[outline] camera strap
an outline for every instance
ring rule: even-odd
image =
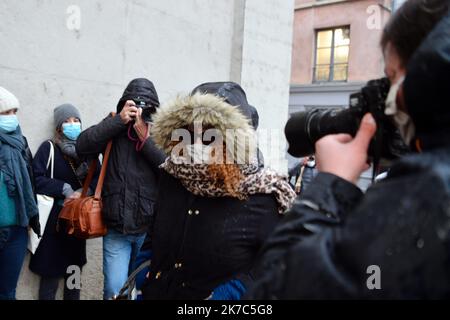
[[[136,150],[137,152],[141,151],[147,139],[141,142],[139,138],[135,138],[132,136],[132,132],[131,129],[133,128],[133,124],[130,124],[128,128],[128,136],[129,140],[136,143]],[[146,137],[148,134],[149,128],[147,124],[146,133]]]
[[[373,162],[372,179],[372,183],[374,182],[379,170],[379,166],[382,154],[383,140],[383,126],[382,121],[378,121],[377,124],[377,129],[374,137],[372,141],[373,155],[372,164]]]

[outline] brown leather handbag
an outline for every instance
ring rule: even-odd
[[[59,215],[57,228],[60,229],[61,225],[66,233],[81,239],[90,239],[103,236],[107,233],[107,229],[103,221],[102,212],[102,201],[101,194],[107,166],[113,141],[110,141],[107,146],[102,166],[100,175],[94,196],[87,197],[87,192],[97,167],[97,160],[94,160],[90,166],[88,174],[83,186],[82,194],[80,198],[67,201],[64,206]]]

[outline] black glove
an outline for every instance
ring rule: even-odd
[[[36,214],[36,215],[29,219],[29,225],[39,238],[41,238],[41,228],[39,220],[39,214]]]

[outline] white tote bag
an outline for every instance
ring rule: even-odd
[[[54,203],[54,199],[50,196],[37,194],[37,201],[39,213],[39,220],[41,228],[41,235],[43,235],[45,230],[46,224],[48,220],[50,213]],[[29,230],[28,250],[33,254],[35,253],[42,237],[38,238],[37,234],[31,229]],[[48,171],[49,166],[51,166],[51,177],[53,180],[54,162],[54,148],[53,143],[49,140],[50,146],[50,151],[48,161],[46,167]]]

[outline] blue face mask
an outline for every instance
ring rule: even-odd
[[[18,119],[16,115],[0,115],[0,129],[4,132],[8,133],[12,132],[16,130],[19,124]]]
[[[62,126],[62,130],[64,134],[68,139],[73,140],[77,140],[77,139],[81,132],[81,123],[64,123]]]

